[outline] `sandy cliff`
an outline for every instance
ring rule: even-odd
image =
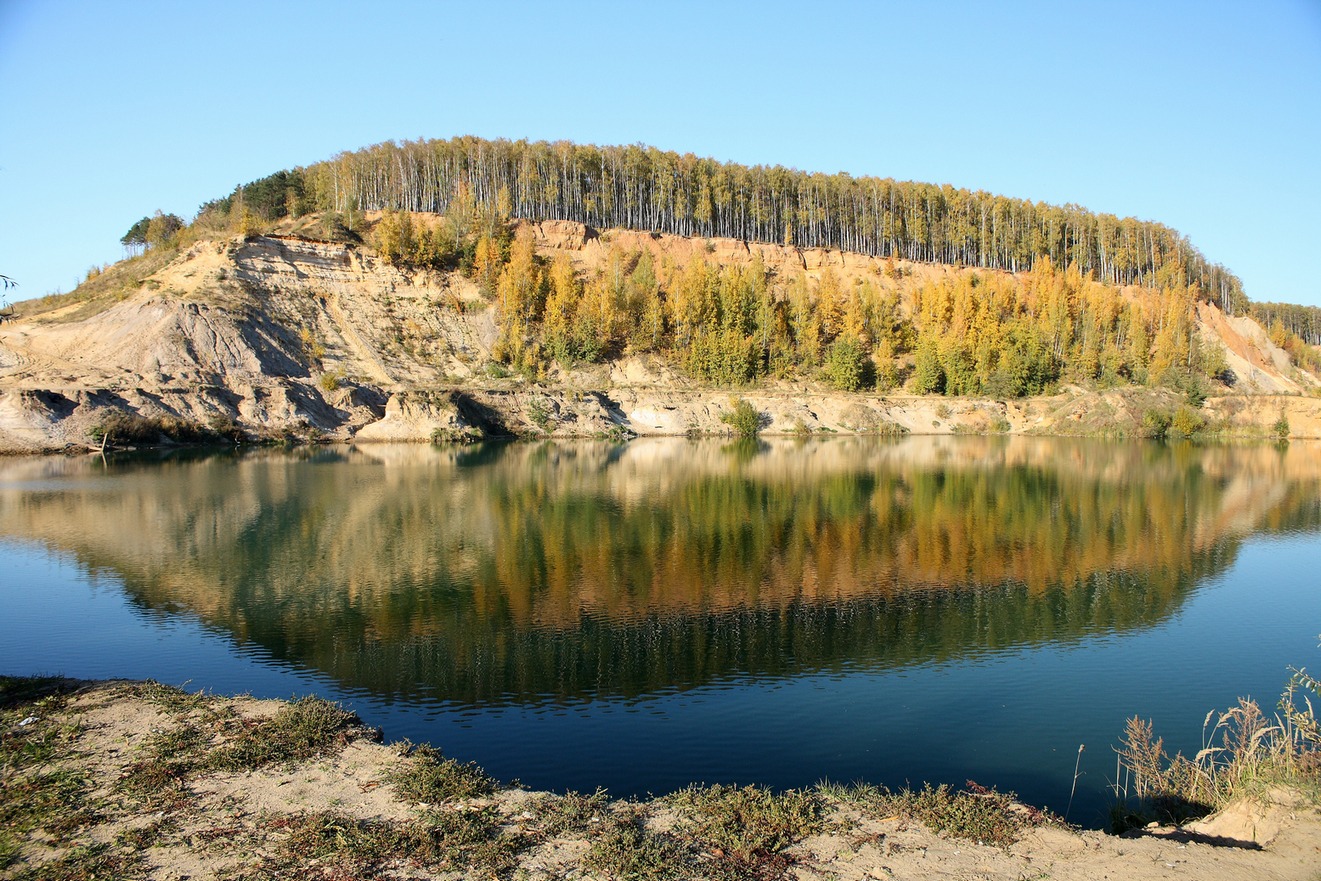
[[[555,371],[544,387],[502,376],[490,358],[497,331],[493,305],[458,272],[406,271],[380,261],[369,248],[284,234],[199,242],[103,302],[74,304],[0,324],[0,451],[32,451],[92,443],[107,413],[116,409],[152,418],[231,427],[253,434],[392,441],[499,432],[559,435],[719,433],[728,429],[719,417],[730,408],[731,392],[697,386],[654,358],[629,358],[585,370]],[[1008,431],[1075,433],[1100,430],[1087,419],[1099,409],[1122,422],[1136,420],[1155,394],[1141,390],[1100,394],[1069,392],[1048,400],[1006,401],[842,394],[807,384],[780,384],[739,391],[762,412],[769,432],[865,432],[898,428],[915,433]],[[1305,395],[1318,383],[1292,365],[1255,322],[1204,306],[1198,312],[1203,342],[1221,347],[1238,380],[1233,395],[1212,397],[1208,412],[1264,431],[1285,415],[1295,436],[1321,436],[1321,400]],[[532,227],[541,254],[567,254],[579,270],[591,270],[605,261],[610,246],[651,250],[659,259],[681,261],[696,256],[727,263],[759,259],[772,271],[818,275],[828,267],[844,282],[881,277],[880,261],[862,255],[724,240],[703,240],[620,230],[599,233],[580,224],[549,220]],[[950,267],[913,264],[904,272],[923,279],[957,271]]]

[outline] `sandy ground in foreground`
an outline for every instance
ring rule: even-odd
[[[86,775],[89,799],[100,800],[92,821],[60,836],[39,831],[19,834],[20,849],[0,875],[7,877],[142,877],[156,879],[195,879],[233,877],[584,878],[625,877],[590,870],[584,863],[595,837],[621,811],[641,812],[648,830],[683,832],[682,821],[662,799],[642,806],[608,803],[573,828],[555,830],[544,814],[554,797],[514,789],[440,805],[415,805],[400,798],[389,776],[406,760],[398,749],[353,732],[314,758],[237,773],[202,772],[188,777],[170,799],[124,798],[122,785],[162,736],[195,719],[125,683],[82,684],[62,701],[11,706],[2,718],[6,739],[45,731],[66,748],[37,767],[4,767],[4,787],[17,786],[26,775],[75,768]],[[1006,849],[943,836],[901,817],[876,817],[826,798],[827,830],[791,845],[766,877],[859,881],[863,879],[1204,879],[1321,879],[1321,812],[1282,791],[1268,803],[1244,801],[1188,829],[1151,828],[1133,839],[1048,826],[1034,828]],[[528,844],[500,869],[377,860],[369,871],[324,847],[301,863],[278,859],[293,834],[286,818],[329,811],[337,817],[408,823],[423,811],[468,812],[492,809],[502,831],[521,833]],[[99,844],[123,860],[109,875],[67,872],[54,861],[78,846]],[[282,702],[218,697],[211,702],[240,726],[272,715]],[[703,877],[689,868],[647,877]]]

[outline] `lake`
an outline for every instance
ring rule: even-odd
[[[1151,718],[1169,746],[1196,752],[1207,712],[1250,694],[1272,710],[1292,665],[1315,664],[1321,615],[1321,445],[1203,446],[1014,437],[908,437],[736,442],[680,439],[490,444],[470,447],[380,446],[0,460],[0,673],[139,678],[270,698],[315,693],[344,703],[391,738],[428,742],[529,788],[663,794],[692,782],[806,786],[824,778],[891,785],[975,781],[1064,812],[1080,743],[1086,745],[1071,821],[1102,826],[1125,718]]]

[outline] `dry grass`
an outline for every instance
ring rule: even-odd
[[[444,758],[440,750],[428,745],[415,745],[406,741],[400,744],[400,753],[407,758],[387,777],[398,796],[405,801],[415,804],[438,804],[490,795],[495,790],[495,781],[476,765]]]
[[[742,787],[716,785],[709,787],[692,787],[679,791],[667,799],[680,816],[679,832],[696,843],[712,860],[707,874],[719,878],[778,878],[785,874],[792,861],[785,851],[806,837],[822,830],[825,825],[823,802],[817,792],[793,790],[778,794],[768,789],[750,786]]]
[[[298,814],[269,819],[268,828],[279,836],[277,846],[257,863],[243,867],[227,877],[238,879],[299,879],[310,877],[364,879],[397,877],[396,870],[409,866],[444,870],[479,869],[485,877],[500,876],[512,869],[525,842],[519,835],[504,831],[495,809],[481,809],[430,814],[416,821],[402,822],[357,818],[331,811]]]
[[[693,787],[647,802],[612,801],[605,792],[554,794],[502,793],[480,768],[446,759],[435,748],[402,744],[388,779],[399,798],[420,807],[379,814],[350,813],[338,797],[283,810],[245,808],[239,795],[216,796],[200,785],[209,773],[320,759],[363,732],[354,716],[328,702],[305,698],[269,713],[269,705],[187,694],[153,683],[112,685],[98,704],[96,695],[63,693],[87,685],[57,680],[0,680],[3,779],[0,788],[0,877],[34,879],[147,878],[180,847],[208,863],[211,876],[243,879],[449,877],[514,878],[551,860],[559,871],[609,879],[701,878],[711,881],[766,881],[819,870],[820,853],[811,836],[849,830],[861,813],[874,843],[894,831],[920,834],[908,822],[950,837],[1006,848],[1028,829],[1059,820],[1015,802],[1013,796],[969,784],[961,791],[944,786],[894,792],[863,784],[779,792],[757,787]],[[1134,719],[1124,737],[1134,804],[1182,794],[1183,804],[1221,801],[1284,779],[1317,779],[1321,736],[1311,704],[1317,681],[1297,670],[1277,717],[1269,719],[1250,701],[1208,719],[1206,744],[1194,758],[1169,758],[1148,724]],[[78,712],[101,713],[122,699],[137,703],[152,732],[136,723],[129,748],[108,767],[93,747],[113,713],[83,721]],[[377,786],[383,767],[376,763],[364,792]]]
[[[78,684],[64,679],[0,677],[0,870],[18,861],[22,842],[35,834],[56,845],[69,845],[80,831],[100,821],[100,808],[90,797],[92,781],[84,770],[62,764],[59,758],[73,751],[82,732],[80,726],[61,721],[58,714],[66,702],[65,694]],[[69,852],[72,860],[93,859],[90,855]],[[81,877],[70,868],[67,877]],[[56,877],[51,875],[34,875],[30,877]]]
[[[227,771],[242,771],[271,764],[304,760],[341,748],[362,732],[358,717],[333,703],[316,697],[305,697],[283,704],[271,717],[242,723],[236,736],[213,752],[206,762],[209,768]]]
[[[1162,737],[1157,737],[1150,722],[1134,717],[1128,720],[1118,753],[1115,789],[1117,801],[1111,812],[1111,830],[1117,833],[1155,821],[1165,824],[1180,824],[1216,811],[1239,797],[1258,795],[1275,786],[1285,786],[1315,795],[1321,787],[1321,731],[1311,698],[1321,693],[1320,684],[1303,669],[1296,669],[1282,696],[1278,713],[1269,718],[1252,699],[1240,698],[1237,705],[1221,713],[1213,710],[1204,719],[1202,747],[1193,757],[1167,754]]]
[[[131,686],[137,694],[175,715],[175,725],[151,735],[143,745],[138,759],[129,764],[115,788],[137,802],[156,810],[178,810],[190,803],[189,781],[199,773],[211,771],[234,772],[304,760],[338,750],[363,732],[355,715],[319,698],[304,698],[283,704],[272,716],[254,719],[241,718],[232,710],[205,696],[188,694],[153,683]]]
[[[138,290],[146,282],[148,277],[158,271],[180,254],[180,248],[165,247],[151,249],[140,255],[128,258],[109,266],[89,277],[71,292],[60,294],[52,294],[14,304],[17,314],[22,317],[41,317],[45,320],[64,322],[76,321],[98,314]],[[76,307],[56,318],[49,314],[66,307]]]
[[[856,808],[873,819],[899,817],[920,823],[932,830],[948,836],[982,844],[1006,848],[1020,839],[1027,830],[1044,825],[1063,825],[1063,821],[1044,811],[1017,803],[1013,793],[1000,792],[968,781],[964,789],[958,790],[944,784],[933,788],[929,783],[920,790],[906,789],[895,791],[867,784],[839,785],[826,782],[817,786],[825,795]]]
[[[697,875],[697,853],[673,834],[655,832],[646,828],[640,816],[630,816],[617,819],[595,838],[583,864],[588,870],[610,879],[629,879],[633,881],[666,881],[677,878],[693,877]]]

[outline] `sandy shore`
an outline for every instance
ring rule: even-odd
[[[1321,816],[1316,807],[1287,792],[1242,803],[1184,829],[1152,828],[1125,838],[1072,829],[995,794],[955,796],[945,792],[883,798],[874,791],[816,790],[778,795],[749,788],[694,789],[639,804],[596,795],[538,793],[500,787],[475,768],[445,759],[435,750],[388,743],[331,704],[316,700],[289,702],[191,695],[151,683],[4,680],[0,721],[4,761],[0,813],[0,874],[7,878],[512,878],[784,878],[856,880],[897,878],[1000,879],[1316,879],[1321,877]]]

